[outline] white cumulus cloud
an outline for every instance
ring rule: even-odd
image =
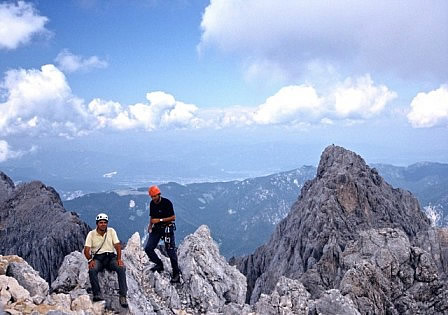
[[[219,108],[202,108],[175,99],[174,95],[161,91],[154,91],[146,94],[147,101],[129,105],[110,100],[95,98],[88,103],[73,94],[63,72],[53,65],[49,64],[37,69],[16,69],[7,71],[4,78],[0,83],[0,106],[0,136],[23,133],[30,135],[52,134],[67,137],[84,135],[94,130],[106,128],[120,130],[139,129],[149,131],[160,129],[221,128],[261,125],[288,125],[333,124],[338,121],[351,122],[361,122],[383,112],[386,107],[397,95],[389,90],[386,86],[375,84],[369,75],[356,78],[349,78],[322,91],[309,84],[285,86],[256,107],[238,106]]]
[[[26,70],[24,69],[16,69],[7,71],[3,80],[0,84],[0,88],[5,102],[0,103],[0,134],[4,135],[26,131],[28,132],[49,133],[59,133],[66,136],[75,135],[84,128],[91,128],[83,125],[89,121],[88,114],[82,100],[74,97],[63,73],[53,65],[49,64],[41,67],[41,70],[35,69]]]
[[[198,106],[178,101],[170,94],[160,91],[146,93],[147,102],[128,105],[123,105],[118,102],[95,98],[87,104],[84,100],[73,95],[64,73],[52,64],[43,65],[40,69],[15,69],[7,71],[3,79],[0,83],[0,135],[4,136],[10,134],[25,133],[33,135],[38,134],[50,134],[68,137],[83,135],[97,129],[104,128],[109,128],[121,130],[138,128],[150,131],[161,128],[182,128],[199,127],[201,121],[196,115]]]
[[[293,125],[298,124],[332,124],[336,121],[360,121],[371,118],[383,112],[387,104],[397,97],[396,93],[390,90],[384,85],[376,85],[369,75],[356,78],[347,78],[344,82],[335,84],[332,88],[321,91],[310,85],[292,85],[284,87],[253,110],[247,108],[234,108],[221,112],[215,112],[215,116],[220,118],[215,120],[217,125],[232,125],[275,124]]]
[[[320,114],[321,108],[323,101],[317,94],[317,92],[313,87],[304,85],[298,86],[290,86],[284,87],[274,95],[268,98],[264,104],[260,105],[254,114],[254,122],[261,124],[267,124],[288,123],[296,121],[302,121],[314,120],[314,118]]]
[[[429,75],[446,79],[448,75],[448,12],[448,2],[443,0],[427,1],[415,0],[403,1],[369,0],[365,1],[347,0],[334,1],[318,0],[313,1],[299,0],[212,0],[203,15],[201,23],[202,34],[198,49],[203,53],[210,47],[216,48],[220,51],[241,56],[250,74],[263,73],[263,69],[267,64],[271,73],[274,66],[280,69],[274,72],[287,76],[296,77],[303,74],[310,63],[334,64],[345,69],[355,70],[359,73],[378,71],[388,73],[393,72],[402,77]]]
[[[40,15],[36,10],[32,4],[21,1],[15,2],[17,3],[11,2],[0,3],[0,49],[16,49],[19,45],[28,43],[34,35],[41,34],[49,34],[48,30],[45,29],[45,25],[48,21],[48,18]]]
[[[141,128],[147,130],[152,130],[160,128],[184,128],[193,127],[200,122],[195,114],[198,109],[196,105],[188,104],[178,101],[170,94],[160,91],[147,93],[146,97],[149,103],[137,103],[126,107],[116,102],[98,99],[94,99],[88,106],[89,110],[97,119],[102,127],[107,126],[118,129],[122,129]]]
[[[387,103],[397,97],[396,93],[389,90],[385,85],[375,85],[369,74],[354,80],[351,78],[346,79],[342,85],[335,88],[330,95],[330,102],[334,102],[334,110],[337,116],[345,118],[361,118],[363,119],[368,118],[383,111]]]
[[[93,56],[86,58],[72,53],[68,50],[64,50],[59,53],[55,59],[59,69],[65,72],[87,71],[93,68],[105,68],[109,65],[105,60],[101,60],[98,56]]]
[[[411,109],[407,116],[409,121],[413,127],[432,127],[440,125],[448,125],[448,85],[442,85],[441,87],[435,90],[425,93],[422,92],[417,94],[412,100],[410,105]]]

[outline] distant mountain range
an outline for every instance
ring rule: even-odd
[[[421,162],[405,167],[399,167],[383,164],[373,164],[380,174],[388,183],[397,188],[398,187],[406,189],[412,192],[418,199],[425,211],[430,213],[435,216],[437,226],[448,226],[448,164],[428,162]]]
[[[315,168],[311,166],[305,166],[298,169],[273,175],[237,181],[180,185],[176,183],[169,183],[160,185],[162,195],[170,199],[174,204],[177,220],[177,236],[180,241],[187,235],[192,233],[202,224],[209,225],[213,237],[220,245],[220,252],[228,257],[247,253],[263,243],[270,235],[275,225],[287,215],[293,202],[297,199],[304,182],[315,176]],[[103,193],[94,193],[70,200],[64,201],[65,209],[79,213],[82,218],[93,226],[95,215],[100,211],[107,212],[110,216],[110,224],[117,229],[121,238],[127,240],[136,230],[144,235],[148,222],[148,212],[149,200],[146,188],[135,190],[120,190]]]
[[[177,218],[177,236],[179,242],[187,235],[192,233],[202,224],[209,225],[213,238],[219,243],[221,253],[227,257],[244,255],[251,252],[266,241],[272,233],[276,224],[287,215],[291,207],[298,197],[305,181],[315,177],[316,168],[312,166],[304,166],[297,169],[268,176],[253,178],[240,181],[218,182],[181,185],[173,182],[160,185],[163,195],[173,201]],[[148,210],[149,200],[146,187],[135,190],[118,190],[102,193],[92,193],[70,200],[63,201],[65,208],[80,214],[81,218],[93,226],[95,215],[101,211],[109,212],[111,219],[111,225],[117,229],[121,238],[126,241],[136,230],[144,235],[148,221]],[[371,165],[393,186],[409,190],[419,199],[421,206],[431,211],[439,226],[446,226],[448,221],[448,164],[434,163],[419,163],[406,167],[400,167],[383,164]]]

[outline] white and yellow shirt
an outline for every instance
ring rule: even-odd
[[[103,236],[98,233],[96,229],[93,230],[88,233],[85,243],[85,246],[90,247],[92,253],[96,253],[96,252],[101,245],[101,248],[97,254],[100,254],[108,252],[115,252],[114,244],[120,243],[119,239],[118,239],[116,231],[112,228],[108,226],[107,231]],[[104,245],[103,242],[104,241]]]

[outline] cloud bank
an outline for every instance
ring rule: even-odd
[[[352,121],[362,122],[382,115],[398,95],[386,86],[375,83],[369,75],[344,80],[322,90],[309,84],[285,86],[256,107],[237,106],[226,108],[204,109],[175,99],[174,95],[161,91],[147,92],[145,102],[127,105],[111,100],[97,98],[87,102],[73,94],[64,73],[54,65],[49,64],[37,69],[15,69],[7,71],[0,85],[0,136],[4,137],[11,134],[44,135],[48,134],[69,137],[84,135],[95,130],[107,128],[119,130],[139,129],[149,131],[160,129],[219,128],[266,125],[304,126],[324,124],[346,123]],[[407,118],[413,127],[430,127],[447,124],[448,118],[448,86],[442,85],[439,89],[425,93],[420,93],[412,100]],[[2,155],[4,159],[14,153],[8,147],[6,142],[2,142]]]
[[[293,85],[284,87],[257,107],[235,107],[220,109],[201,109],[193,104],[188,104],[177,100],[171,95],[161,90],[145,94],[147,102],[128,105],[123,105],[114,101],[97,98],[87,103],[73,94],[63,72],[53,65],[49,64],[37,69],[26,70],[22,69],[9,70],[0,84],[1,95],[5,100],[0,106],[0,135],[14,134],[24,132],[31,134],[55,134],[68,137],[82,135],[96,129],[109,128],[121,130],[132,129],[154,130],[167,128],[220,128],[240,126],[278,124],[286,125],[327,123],[340,120],[362,120],[369,119],[382,112],[388,103],[396,97],[396,93],[389,90],[385,85],[376,85],[368,75],[354,79],[349,78],[323,93],[310,85]]]
[[[44,26],[48,22],[48,18],[39,15],[39,14],[32,4],[19,1],[16,3],[10,2],[0,3],[0,49],[15,49],[20,45],[28,43],[34,35],[49,33]]]
[[[296,77],[305,71],[309,63],[333,64],[344,69],[356,70],[355,73],[372,73],[373,69],[386,73],[392,72],[399,76],[406,78],[410,76],[416,78],[428,74],[437,78],[448,79],[448,16],[448,1],[438,0],[429,2],[417,0],[401,1],[358,1],[352,0],[330,1],[318,0],[314,1],[292,0],[212,0],[204,12],[201,24],[202,34],[198,47],[201,52],[212,46],[225,53],[231,53],[242,57],[249,72],[261,72],[265,66],[269,65],[269,72],[283,73],[284,76]]]

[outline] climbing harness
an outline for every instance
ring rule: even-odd
[[[164,238],[165,247],[168,249],[174,249],[174,231],[176,230],[176,226],[174,222],[166,226],[165,227],[164,234],[163,238]]]

